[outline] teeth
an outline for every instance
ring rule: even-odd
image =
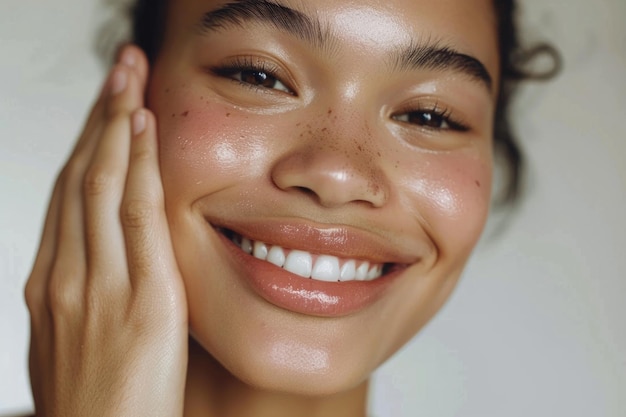
[[[338,257],[327,255],[318,255],[313,265],[313,255],[304,251],[295,250],[287,251],[278,245],[270,246],[260,241],[252,241],[246,237],[234,236],[231,240],[245,252],[252,255],[256,258],[270,263],[302,277],[328,282],[347,281],[369,281],[379,278],[382,274],[382,265],[370,265],[369,261],[345,260],[341,261]]]
[[[252,254],[253,250],[253,246],[251,241],[249,239],[245,238],[243,238],[241,242],[241,249],[245,252],[249,254]]]
[[[253,249],[253,253],[254,257],[259,258],[257,259],[266,260],[267,259],[268,251],[267,247],[263,242],[255,241],[254,244]]]
[[[341,270],[340,277],[341,282],[342,281],[351,281],[355,279],[356,273],[356,262],[352,260],[345,262]]]
[[[312,267],[312,258],[310,253],[301,251],[294,250],[289,253],[286,259],[284,266],[284,269],[288,271],[301,276],[307,278],[311,277]]]
[[[355,278],[358,281],[364,281],[367,277],[369,269],[369,262],[364,262],[358,267],[356,271]]]
[[[267,261],[277,266],[282,267],[285,265],[286,258],[285,255],[284,250],[279,246],[273,246],[269,251],[267,258]]]
[[[323,255],[318,257],[318,258],[313,269],[311,277],[321,281],[334,282],[338,281],[340,277],[340,273],[339,260],[337,257],[325,255]]]
[[[370,281],[376,279],[380,274],[379,267],[377,266],[373,266],[369,271],[366,279]]]

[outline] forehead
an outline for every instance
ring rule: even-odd
[[[207,13],[223,8],[230,4],[255,3],[273,3],[296,11],[305,15],[333,34],[339,41],[337,46],[351,52],[392,49],[398,45],[417,40],[421,42],[441,43],[478,58],[495,78],[498,72],[497,21],[493,0],[387,0],[383,2],[377,0],[176,0],[168,3],[166,38],[188,33],[192,28],[197,27]],[[242,23],[247,24],[255,23],[255,18]]]

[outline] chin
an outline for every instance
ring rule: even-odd
[[[257,390],[282,394],[315,397],[320,396],[328,396],[352,390],[366,382],[373,369],[355,360],[349,361],[340,361],[343,355],[320,348],[319,344],[312,344],[308,341],[289,340],[284,343],[273,341],[264,346],[217,346],[213,343],[201,346],[237,380]]]

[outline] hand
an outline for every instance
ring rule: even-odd
[[[142,52],[133,45],[123,49],[90,115],[81,137],[55,185],[38,254],[24,293],[31,317],[30,375],[37,414],[41,416],[83,417],[88,416],[182,416],[188,348],[187,309],[183,285],[174,256],[165,213],[159,169],[155,117],[142,106],[149,64]]]

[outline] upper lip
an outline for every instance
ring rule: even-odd
[[[352,259],[361,259],[376,263],[389,263],[409,265],[419,262],[422,258],[414,245],[401,245],[401,239],[393,239],[346,225],[337,225],[321,224],[301,219],[286,219],[272,218],[260,220],[246,219],[217,219],[205,218],[214,227],[229,230],[254,241],[261,241],[267,244],[277,245],[287,249],[296,249],[318,254],[323,254]]]

